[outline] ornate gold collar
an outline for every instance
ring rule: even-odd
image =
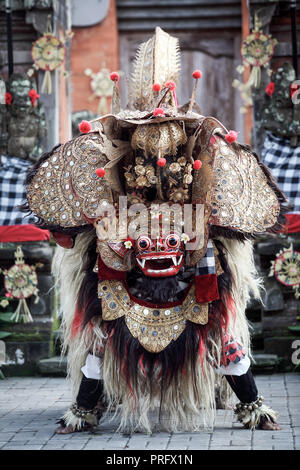
[[[198,303],[196,299],[194,283],[190,288],[182,303],[174,306],[158,308],[149,307],[132,300],[124,285],[121,281],[109,280],[111,281],[101,281],[98,285],[98,296],[102,301],[102,318],[106,321],[110,321],[125,316],[126,324],[133,337],[138,339],[142,346],[149,352],[158,353],[164,349],[173,341],[177,340],[185,329],[187,320],[199,324],[206,324],[208,321],[208,303]]]

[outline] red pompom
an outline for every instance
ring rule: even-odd
[[[169,90],[174,91],[176,87],[176,84],[172,81],[170,81],[166,83],[165,86],[165,87],[171,89]]]
[[[225,136],[225,138],[226,142],[231,143],[235,142],[237,139],[238,135],[239,134],[235,131],[232,130],[228,132]]]
[[[97,168],[95,171],[96,175],[100,178],[104,177],[106,172],[105,173],[105,169],[103,168]]]
[[[166,162],[166,159],[164,158],[159,158],[157,162],[158,166],[162,167],[165,166]]]
[[[110,74],[110,78],[113,82],[114,81],[118,82],[120,77],[119,78],[119,74],[117,72],[113,72]]]
[[[194,77],[192,78],[199,79],[202,77],[202,72],[199,70],[195,70],[192,75]]]
[[[5,102],[9,107],[12,103],[13,97],[11,93],[7,92],[5,94]]]
[[[199,170],[202,166],[202,161],[200,160],[195,160],[193,166],[193,167],[195,170]]]
[[[275,90],[275,84],[274,82],[270,82],[267,86],[265,90],[265,91],[268,96],[272,96]]]
[[[158,92],[161,90],[161,85],[158,83],[154,83],[152,87],[153,91]]]
[[[164,110],[161,108],[155,108],[153,112],[153,115],[157,117],[158,116],[164,116]]]
[[[80,132],[83,133],[87,133],[91,130],[91,126],[89,122],[84,120],[82,121],[81,122],[78,127]]]

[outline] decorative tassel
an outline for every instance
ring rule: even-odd
[[[196,93],[198,84],[198,80],[202,77],[202,72],[199,70],[195,70],[192,75],[195,80],[194,86],[190,102],[188,110],[188,113],[193,111],[192,110],[195,102]]]
[[[51,94],[52,92],[52,84],[51,73],[48,69],[45,73],[42,85],[41,90],[42,93]]]
[[[33,318],[32,317],[25,298],[19,300],[18,306],[11,318],[13,320],[17,323],[18,322],[28,323],[33,322]]]
[[[161,85],[159,83],[155,83],[152,85],[153,95],[153,105],[155,106],[161,90]]]
[[[165,86],[170,92],[171,96],[171,105],[177,107],[178,105],[178,103],[176,95],[176,85],[174,81],[170,81],[166,83]]]
[[[119,75],[117,72],[112,72],[110,75],[110,79],[114,82],[112,100],[112,112],[113,114],[117,114],[120,112],[121,108],[120,99],[120,95],[118,87]]]
[[[251,86],[253,85],[255,88],[259,88],[260,87],[261,77],[261,67],[259,66],[254,66],[251,71],[250,76],[248,81],[248,85]]]

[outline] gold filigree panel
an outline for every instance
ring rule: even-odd
[[[99,204],[106,204],[112,201],[111,190],[106,181],[98,178],[95,172],[97,168],[104,166],[110,160],[104,152],[107,148],[106,140],[101,135],[92,133],[87,135],[83,135],[61,146],[47,159],[40,165],[35,176],[29,185],[27,191],[28,202],[31,210],[48,224],[64,227],[78,226],[87,224],[85,217],[92,218],[96,216],[96,210]]]
[[[186,320],[205,325],[208,321],[208,303],[200,304],[196,301],[194,284],[191,288],[182,304],[174,307],[158,308],[152,308],[144,306],[130,300],[128,293],[121,281],[104,281],[99,283],[98,288],[98,295],[102,300],[102,314],[103,320],[108,321],[114,320],[125,315],[126,324],[133,337],[138,339],[142,346],[148,351],[157,353],[163,350],[173,341],[177,340],[184,330],[186,326]]]
[[[255,156],[246,150],[240,149],[238,151],[228,144],[221,138],[217,138],[212,145],[212,150],[215,154],[214,165],[214,180],[213,189],[211,197],[212,209],[212,214],[209,221],[211,224],[233,228],[246,232],[253,233],[253,232],[262,233],[273,226],[276,222],[279,214],[280,208],[276,194],[270,186],[267,178],[260,167]]]

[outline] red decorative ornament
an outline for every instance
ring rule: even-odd
[[[120,77],[119,78],[119,74],[116,72],[112,72],[110,75],[110,79],[115,82],[118,82]]]
[[[82,121],[81,122],[78,127],[80,132],[83,133],[87,133],[91,130],[91,126],[89,122],[84,120]]]
[[[11,93],[7,92],[5,94],[5,102],[9,107],[12,103],[13,97]]]
[[[232,143],[236,141],[238,136],[238,133],[235,131],[232,130],[230,131],[225,135],[225,139],[227,143]]]
[[[290,86],[290,95],[292,99],[296,93],[299,89],[300,88],[299,85],[295,84],[297,83],[292,83]]]
[[[105,176],[105,172],[106,173],[104,168],[99,168],[95,170],[96,175],[100,178],[103,178]]]
[[[200,79],[202,76],[202,72],[199,70],[195,70],[192,75],[194,79]]]
[[[28,95],[30,98],[33,106],[36,107],[37,105],[36,100],[37,102],[37,100],[40,96],[35,89],[31,89],[28,94]]]
[[[161,90],[161,85],[158,83],[154,83],[152,87],[153,91],[158,92]]]
[[[268,96],[272,96],[275,90],[275,84],[274,82],[270,82],[267,86],[265,90],[265,91]]]
[[[195,160],[193,166],[193,167],[195,170],[199,170],[202,166],[202,161],[200,160]]]
[[[165,86],[165,87],[170,89],[170,91],[174,91],[176,87],[176,86],[175,82],[171,81],[170,81],[166,83]]]
[[[164,110],[161,108],[155,108],[153,112],[153,115],[156,117],[160,116],[164,116]]]
[[[164,158],[159,158],[157,162],[158,166],[163,167],[164,167],[166,163],[166,159]]]

